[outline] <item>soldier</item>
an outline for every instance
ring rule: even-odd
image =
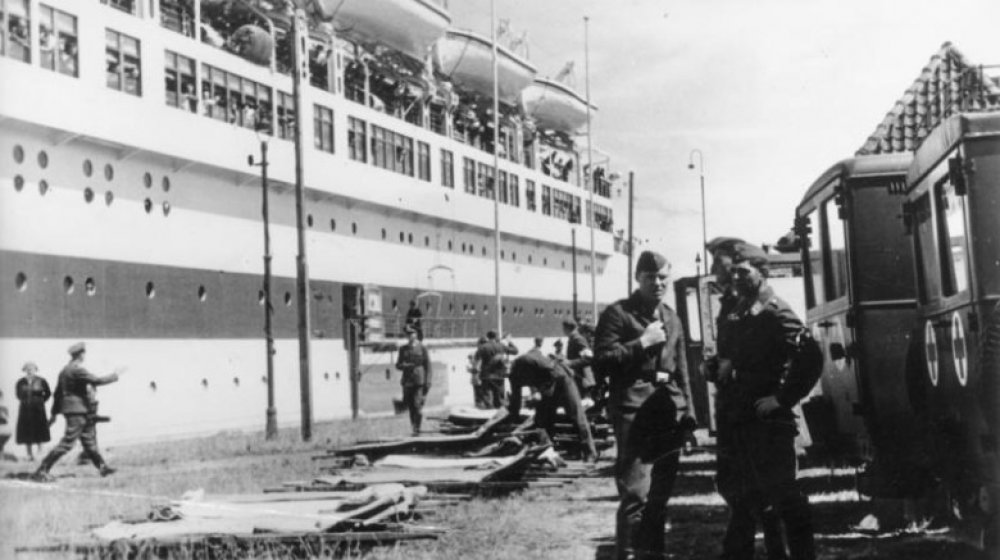
[[[581,331],[576,322],[567,320],[562,322],[563,332],[567,338],[566,349],[566,357],[579,393],[583,397],[589,397],[592,389],[596,384],[591,365],[593,355],[589,343]]]
[[[717,463],[719,472],[724,475],[733,473],[734,469],[729,466],[733,456],[732,441],[729,424],[719,421],[720,409],[726,409],[729,385],[724,382],[731,371],[731,362],[727,361],[722,364],[723,382],[719,383],[720,363],[717,350],[724,344],[724,336],[720,331],[723,322],[732,310],[739,298],[732,281],[734,246],[745,243],[742,239],[731,237],[717,237],[708,242],[706,246],[713,258],[711,273],[715,275],[715,288],[720,295],[719,300],[720,307],[716,320],[718,338],[716,342],[716,354],[708,355],[702,367],[706,379],[716,384]],[[726,501],[736,525],[754,524],[753,515],[759,516],[762,523],[765,546],[769,560],[783,560],[787,557],[780,521],[774,509],[761,507],[751,508],[751,504],[733,493],[739,488],[739,484],[729,480],[718,480],[717,484],[721,495]]]
[[[572,373],[566,363],[546,356],[541,351],[542,339],[537,338],[535,347],[513,361],[510,375],[511,395],[508,407],[510,418],[518,419],[520,411],[522,387],[531,387],[542,396],[535,409],[535,425],[545,430],[550,437],[554,437],[554,429],[557,408],[561,406],[576,428],[579,437],[580,455],[585,461],[596,461],[597,453],[578,391],[572,377]]]
[[[401,382],[403,393],[403,401],[409,412],[410,421],[413,436],[419,435],[422,421],[422,409],[431,386],[432,371],[428,350],[423,346],[418,337],[418,331],[413,327],[409,326],[404,329],[408,337],[408,343],[400,348],[395,366],[402,371]]]
[[[92,410],[90,392],[92,387],[116,382],[125,369],[121,368],[106,376],[100,377],[94,375],[83,367],[86,351],[85,343],[81,342],[71,346],[68,351],[72,359],[60,372],[56,390],[57,412],[63,414],[66,423],[65,434],[60,442],[43,460],[33,476],[37,481],[48,482],[54,480],[48,472],[58,460],[73,447],[77,439],[80,439],[92,462],[99,470],[102,477],[113,474],[117,470],[108,466],[100,454],[96,444],[94,411]]]
[[[655,553],[662,551],[666,501],[671,491],[679,460],[678,452],[694,423],[689,406],[691,400],[682,326],[675,312],[661,301],[666,294],[670,265],[664,256],[645,250],[638,259],[635,274],[639,288],[627,298],[612,304],[602,312],[595,333],[595,365],[609,377],[610,395],[608,406],[617,443],[616,482],[621,499],[616,518],[616,559],[626,559],[639,548]]]
[[[504,394],[504,382],[507,366],[506,356],[510,354],[517,354],[518,349],[510,340],[509,335],[505,337],[503,342],[497,340],[497,332],[488,330],[485,342],[478,347],[476,354],[476,359],[479,363],[480,379],[484,405],[488,408],[499,408],[503,406]]]
[[[755,529],[752,511],[772,508],[784,524],[791,560],[811,560],[815,558],[811,517],[808,502],[797,485],[794,441],[797,431],[792,407],[811,390],[821,374],[822,356],[817,345],[799,319],[767,283],[767,256],[760,248],[744,243],[734,243],[732,250],[732,284],[736,297],[720,321],[719,352],[716,383],[724,388],[718,401],[719,455],[717,478],[720,492],[730,504],[730,520],[723,543],[723,558],[730,560],[753,559]]]

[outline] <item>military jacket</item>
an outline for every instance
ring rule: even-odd
[[[476,359],[480,364],[479,369],[481,378],[501,378],[505,376],[506,372],[506,356],[509,354],[515,354],[519,351],[513,343],[505,344],[497,340],[488,340],[479,346],[476,353]]]
[[[53,407],[53,414],[84,414],[93,413],[93,387],[114,382],[119,378],[115,373],[102,377],[94,375],[84,368],[81,361],[73,360],[60,371]]]
[[[621,300],[607,307],[601,314],[595,333],[594,362],[598,370],[609,377],[611,404],[636,409],[655,389],[656,375],[659,370],[671,375],[666,385],[679,412],[687,412],[692,401],[683,330],[680,320],[670,307],[661,302],[652,308],[644,303],[638,292],[634,292],[629,298]],[[639,339],[648,325],[658,320],[663,322],[667,338],[665,343],[643,348]]]
[[[571,378],[571,373],[566,363],[546,356],[538,348],[534,348],[513,361],[509,380],[511,387],[510,403],[508,408],[511,414],[516,417],[520,410],[521,404],[521,389],[526,386],[534,388],[545,398],[553,397],[557,386],[556,381],[560,378]]]
[[[408,387],[416,387],[425,386],[430,387],[432,374],[429,353],[425,346],[418,341],[413,343],[409,343],[401,347],[397,359],[396,368],[402,370],[401,385]]]
[[[768,396],[776,396],[786,415],[790,414],[790,409],[810,391],[818,379],[818,372],[790,369],[789,364],[799,354],[804,340],[809,339],[808,331],[786,302],[778,297],[770,286],[764,285],[756,298],[740,298],[720,320],[720,358],[731,359],[734,371],[725,412],[730,417],[753,417],[755,400]]]

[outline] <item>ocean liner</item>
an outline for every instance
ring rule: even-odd
[[[544,78],[527,58],[522,39],[505,32],[497,42],[498,143],[493,134],[493,41],[458,27],[443,0],[318,0],[305,3],[305,18],[284,0],[0,0],[0,387],[10,400],[21,363],[34,360],[53,384],[71,343],[88,342],[88,367],[101,374],[120,364],[130,368],[119,384],[100,390],[102,412],[114,420],[101,436],[107,442],[183,436],[228,429],[255,429],[263,424],[268,388],[264,338],[264,225],[270,233],[272,322],[275,341],[273,395],[280,425],[296,425],[303,407],[297,329],[297,224],[302,223],[308,279],[309,401],[315,421],[388,411],[399,389],[392,350],[412,301],[421,314],[426,343],[433,348],[436,378],[430,405],[472,401],[465,361],[477,338],[499,323],[527,348],[531,336],[558,336],[561,321],[572,318],[579,275],[579,320],[593,321],[589,275],[597,276],[594,300],[603,304],[623,295],[628,274],[623,237],[615,232],[613,185],[609,158],[588,149],[582,132],[596,108],[564,81]],[[300,60],[307,82],[294,88],[295,21],[301,26]],[[296,214],[297,167],[304,201],[301,221]],[[267,182],[262,182],[260,162],[266,148]],[[498,307],[494,277],[497,269],[502,298]],[[269,218],[262,218],[262,198],[268,200]],[[595,231],[591,272],[590,223]],[[297,156],[295,134],[305,139]],[[344,335],[355,324],[359,338]]]

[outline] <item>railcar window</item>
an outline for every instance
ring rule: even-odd
[[[441,182],[444,187],[454,188],[454,152],[441,148]]]
[[[526,179],[525,184],[525,192],[526,208],[530,211],[536,211],[536,187],[535,182],[529,179]]]
[[[318,105],[314,104],[313,108],[314,122],[314,144],[317,149],[331,153],[334,153],[334,128],[333,119],[334,115],[331,109]]]
[[[938,295],[938,281],[939,275],[935,274],[937,263],[933,233],[934,230],[930,205],[929,194],[925,194],[915,201],[913,213],[915,253],[917,260],[917,282],[920,301],[926,303]]]
[[[964,197],[957,195],[954,186],[947,182],[935,185],[935,202],[937,207],[938,229],[937,244],[941,266],[941,278],[943,295],[950,296],[967,290],[969,286],[968,274],[967,241],[965,222],[966,207]]]
[[[541,207],[543,215],[552,215],[552,200],[551,187],[544,185],[542,186],[541,203]]]
[[[509,200],[510,205],[516,207],[520,207],[520,195],[519,180],[518,176],[512,173],[510,176],[510,181],[508,186]]]
[[[466,193],[475,194],[476,190],[476,171],[475,162],[471,158],[465,157],[463,160],[463,173],[464,189]]]
[[[816,235],[819,231],[818,210],[813,208],[806,216],[806,222],[812,226],[812,237],[807,237],[803,242],[808,251],[808,260],[806,264],[809,272],[805,277],[806,283],[806,289],[807,307],[812,308],[825,301],[822,285],[821,243],[817,241]]]
[[[824,232],[823,246],[824,260],[824,290],[827,301],[832,301],[847,294],[847,261],[844,223],[838,216],[837,207],[832,197],[822,204]]]
[[[353,117],[348,117],[348,134],[349,156],[352,160],[359,161],[363,163],[367,162],[367,123],[363,120]]]

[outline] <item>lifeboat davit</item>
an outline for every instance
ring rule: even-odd
[[[346,36],[373,43],[378,43],[399,51],[419,60],[423,60],[430,46],[441,37],[450,24],[451,18],[441,0],[317,0],[317,4],[323,18],[333,20]]]
[[[553,80],[542,78],[536,78],[522,93],[522,100],[527,114],[535,120],[539,128],[566,132],[570,133],[578,130],[587,123],[587,101],[575,91],[566,85]],[[596,111],[596,106],[590,104],[591,110]]]
[[[493,95],[492,43],[487,39],[475,33],[451,29],[435,45],[437,69],[458,85],[489,97]],[[500,100],[513,105],[523,89],[531,83],[536,73],[536,68],[526,61],[502,46],[497,46],[498,90]]]

